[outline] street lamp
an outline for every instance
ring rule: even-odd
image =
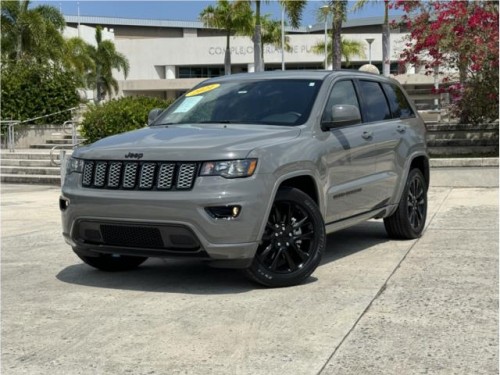
[[[328,51],[327,34],[327,29],[328,15],[330,11],[330,7],[328,5],[324,5],[320,7],[325,19],[324,30],[324,35],[325,55],[325,69],[326,71],[328,67],[327,62]]]
[[[367,38],[365,39],[369,45],[369,63],[371,66],[372,62],[371,48],[373,41],[376,39],[372,38]]]
[[[282,71],[286,70],[285,69],[285,58],[284,54],[285,46],[285,32],[284,28],[285,24],[284,20],[285,16],[285,10],[284,5],[282,5],[281,24],[281,43]]]

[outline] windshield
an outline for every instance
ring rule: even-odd
[[[289,79],[268,80],[252,80],[204,84],[187,93],[159,116],[153,125],[209,123],[225,123],[279,125],[301,125],[307,121],[313,104],[322,81],[318,80]]]

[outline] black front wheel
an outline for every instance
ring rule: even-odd
[[[384,219],[384,224],[387,232],[390,237],[398,239],[413,239],[419,237],[422,233],[425,225],[427,212],[427,186],[422,172],[418,169],[412,169],[409,174],[407,180],[398,208],[391,216]]]
[[[271,287],[281,287],[299,284],[311,275],[319,264],[326,244],[326,237],[323,219],[315,202],[306,194],[296,188],[283,188],[278,191],[267,222],[265,231],[251,267],[247,271],[248,275],[254,280],[261,284]]]
[[[110,272],[123,271],[131,270],[136,268],[146,261],[149,258],[145,257],[128,256],[109,254],[100,254],[97,256],[89,256],[80,254],[75,250],[76,255],[84,262],[89,265],[97,269]]]

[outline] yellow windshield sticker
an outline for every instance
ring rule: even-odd
[[[188,97],[199,95],[213,90],[219,87],[221,85],[219,84],[213,84],[211,85],[205,86],[192,91],[186,94],[185,96]]]

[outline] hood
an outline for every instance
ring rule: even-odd
[[[233,159],[244,158],[255,148],[284,142],[297,137],[300,133],[300,128],[294,127],[255,125],[235,125],[206,124],[202,125],[182,125],[150,127],[105,138],[90,145],[75,150],[73,156],[86,159],[124,160],[126,156],[142,160],[196,161]]]

